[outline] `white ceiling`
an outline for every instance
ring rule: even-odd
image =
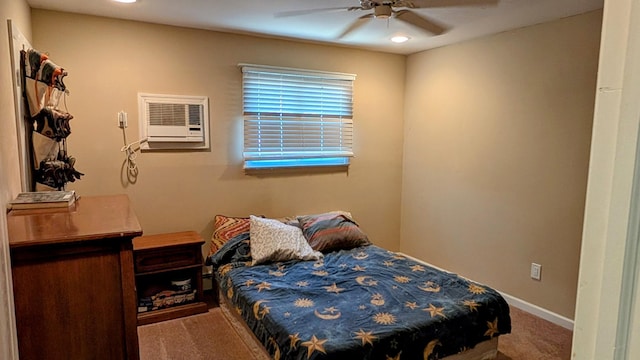
[[[373,11],[353,11],[341,10],[325,11],[296,16],[275,16],[281,12],[359,6],[359,0],[140,0],[133,4],[123,4],[107,0],[26,0],[32,8],[47,9],[196,28],[335,44],[402,54],[409,54],[486,35],[575,15],[602,8],[604,0],[500,0],[497,6],[478,6],[420,9],[413,10],[421,15],[445,24],[452,28],[442,35],[432,36],[419,29],[396,20],[371,19],[365,25],[341,39],[335,39],[357,18]],[[391,43],[390,37],[399,33],[407,35],[412,39],[404,44]],[[421,4],[431,1],[441,3],[448,0],[420,0]]]

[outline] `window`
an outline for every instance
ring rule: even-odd
[[[243,75],[244,153],[245,169],[311,166],[347,166],[353,154],[352,147],[353,130],[352,101],[353,83],[355,75],[241,64]]]

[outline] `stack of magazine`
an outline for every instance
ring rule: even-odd
[[[27,192],[21,193],[13,200],[9,204],[12,210],[31,209],[54,208],[65,208],[74,204],[76,199],[75,191],[43,191],[39,192]]]

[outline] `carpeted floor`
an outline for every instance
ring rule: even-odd
[[[512,331],[510,335],[500,336],[498,348],[499,352],[497,360],[563,360],[571,358],[572,332],[571,331],[545,320],[513,307],[510,307],[512,322]]]
[[[218,307],[212,307],[208,313],[138,327],[141,360],[179,360],[183,359],[222,360],[250,360],[255,358],[243,341],[226,319]],[[497,360],[561,360],[570,359],[572,332],[563,328],[513,307],[511,307],[512,323],[512,333],[499,338],[499,352]]]
[[[245,344],[227,321],[218,307],[211,309],[206,313],[191,316],[138,327],[140,354],[140,360],[180,360],[184,359],[195,360],[254,360],[253,354],[246,349]]]

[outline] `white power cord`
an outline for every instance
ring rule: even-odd
[[[138,167],[136,161],[137,153],[140,149],[140,145],[148,141],[146,138],[135,141],[131,143],[127,143],[126,131],[127,123],[127,113],[121,110],[118,114],[118,126],[122,129],[123,133],[124,146],[121,148],[121,152],[125,152],[126,156],[128,177],[130,181],[134,182],[137,177],[138,173]],[[137,148],[133,147],[137,145]]]

